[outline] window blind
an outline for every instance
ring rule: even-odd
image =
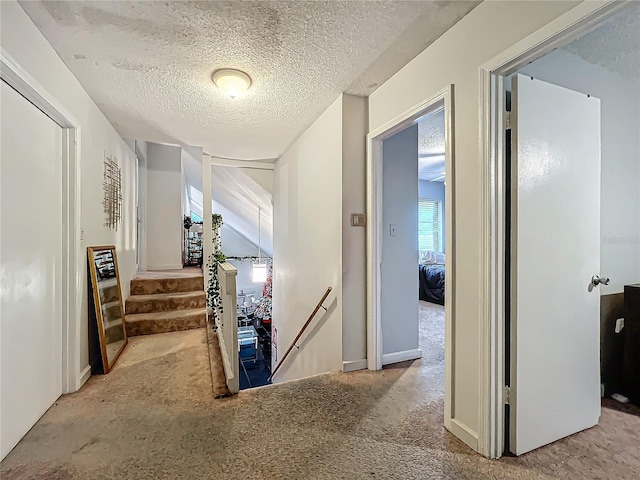
[[[432,250],[442,252],[442,202],[434,199],[420,198],[418,205],[418,222],[419,250]]]

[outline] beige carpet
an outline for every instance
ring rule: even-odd
[[[0,479],[69,479],[349,479],[637,479],[640,468],[640,417],[603,408],[601,425],[521,457],[490,461],[478,456],[442,428],[443,409],[441,392],[442,352],[435,345],[443,315],[428,307],[423,313],[422,338],[432,338],[433,344],[423,343],[425,357],[421,360],[376,372],[333,373],[298,382],[243,391],[236,397],[214,400],[204,329],[133,338],[110,375],[93,377],[78,393],[62,397],[45,415],[0,466]]]
[[[207,325],[206,330],[206,334],[208,343],[208,347],[213,394],[216,399],[227,397],[231,395],[226,383],[226,379],[220,347],[217,333],[214,332],[210,325]]]

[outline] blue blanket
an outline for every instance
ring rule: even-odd
[[[419,299],[425,301],[441,305],[444,305],[445,289],[445,266],[440,264],[429,264],[427,265],[419,265]]]

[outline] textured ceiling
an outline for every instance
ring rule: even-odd
[[[444,109],[441,109],[422,119],[418,123],[418,178],[421,180],[445,182],[443,176],[445,169],[445,126]]]
[[[245,159],[266,159],[279,157],[298,135],[342,92],[367,95],[470,11],[479,2],[461,1],[235,1],[185,2],[181,1],[41,2],[21,1],[22,6],[121,135],[156,142],[203,146],[206,153],[221,157]],[[245,97],[231,101],[214,87],[210,78],[213,71],[222,67],[239,68],[250,74],[254,83]]]
[[[633,81],[640,87],[640,2],[632,2],[619,12],[615,14],[595,29],[562,48],[592,63],[605,68]]]

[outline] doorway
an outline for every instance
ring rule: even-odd
[[[504,452],[519,455],[597,424],[601,413],[601,398],[624,388],[620,320],[629,314],[624,308],[626,287],[640,282],[640,250],[636,247],[640,226],[640,148],[637,135],[640,112],[640,87],[630,71],[638,70],[640,54],[637,30],[628,19],[638,19],[638,6],[616,4],[585,15],[553,38],[531,40],[535,47],[495,69],[487,87],[494,88],[494,157],[505,163],[494,165],[497,180],[493,206],[496,210],[494,268],[501,274],[494,285],[504,292],[495,311],[503,348],[498,376],[507,388],[497,396],[503,399],[501,438]],[[613,45],[610,38],[616,38],[621,44]],[[627,388],[633,398],[633,386]]]
[[[458,428],[451,420],[451,375],[454,280],[455,253],[453,249],[454,219],[453,121],[452,108],[453,86],[448,87],[368,135],[367,170],[367,249],[368,369],[377,371],[385,365],[414,359],[433,353],[432,339],[437,341],[439,335],[431,336],[439,320],[441,332],[441,366],[444,371],[444,395],[445,425],[449,430]],[[425,274],[423,300],[419,302],[421,267]],[[425,247],[420,259],[419,245]],[[437,189],[443,196],[437,196],[432,192]],[[423,344],[429,352],[421,351]],[[421,132],[423,142],[418,141]]]
[[[62,285],[63,245],[63,129],[2,80],[0,84],[2,99],[2,233],[1,250],[3,279],[1,311],[2,367],[2,408],[1,415],[2,459],[8,453],[63,392],[63,318]],[[47,232],[43,242],[42,232]]]

